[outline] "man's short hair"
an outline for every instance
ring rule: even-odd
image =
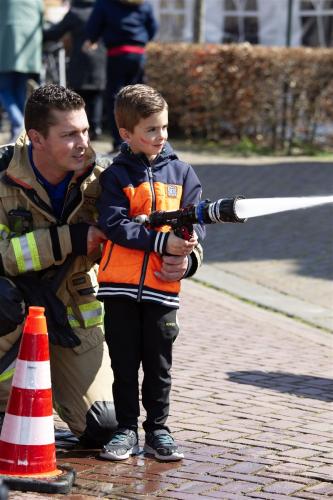
[[[132,132],[141,119],[147,118],[153,114],[160,112],[169,107],[162,95],[155,89],[147,85],[141,84],[127,85],[121,89],[116,96],[115,101],[115,117],[118,128],[123,128],[131,132]]]
[[[82,97],[72,90],[55,84],[47,84],[38,88],[32,93],[27,101],[25,108],[25,127],[26,131],[34,129],[41,133],[45,138],[48,135],[49,127],[57,123],[55,116],[52,112],[53,110],[66,111],[79,110],[85,107],[85,103]]]

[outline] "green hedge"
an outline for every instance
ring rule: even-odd
[[[299,141],[307,143],[315,143],[319,125],[333,124],[333,49],[287,48],[253,46],[247,43],[226,45],[214,44],[161,44],[153,43],[148,46],[146,71],[147,83],[160,90],[169,104],[169,116],[171,129],[177,130],[187,137],[200,137],[212,140],[219,140],[225,136],[249,137],[262,142],[275,149]]]

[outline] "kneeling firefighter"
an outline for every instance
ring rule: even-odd
[[[87,228],[95,222],[95,201],[99,193],[98,176],[102,169],[97,167],[92,156],[87,161],[84,173],[71,179],[61,217],[55,216],[44,188],[38,181],[29,158],[29,147],[27,138],[24,133],[14,145],[0,148],[0,419],[4,416],[26,313],[29,305],[44,306],[50,343],[50,361],[53,397],[58,414],[68,425],[70,429],[85,445],[99,447],[109,440],[116,423],[112,394],[112,373],[104,337],[102,304],[95,298],[97,282],[96,278],[98,251],[93,255],[87,253]]]
[[[100,447],[108,441],[117,424],[115,416],[112,393],[112,374],[109,357],[104,339],[102,303],[96,300],[98,263],[100,256],[100,250],[88,254],[88,227],[92,227],[96,220],[95,206],[99,191],[98,177],[103,168],[95,164],[95,156],[91,148],[87,149],[85,168],[71,177],[60,217],[55,215],[49,194],[36,175],[31,159],[31,147],[27,136],[23,133],[14,146],[0,147],[0,423],[6,407],[26,312],[29,305],[44,306],[50,343],[50,358],[53,398],[57,412],[83,444],[94,447]],[[192,276],[202,261],[202,251],[200,244],[191,254],[185,276]]]

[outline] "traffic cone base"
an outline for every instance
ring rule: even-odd
[[[29,313],[26,319],[11,389],[0,437],[0,477],[9,488],[24,491],[67,493],[71,488],[76,475],[72,469],[57,468],[54,431],[51,382],[48,339],[44,309],[40,307],[29,307]]]
[[[10,490],[25,491],[44,493],[60,493],[64,494],[69,493],[74,483],[76,475],[75,471],[72,468],[64,466],[59,466],[59,474],[55,477],[49,474],[44,475],[48,477],[43,478],[43,475],[31,477],[19,476],[4,476],[0,475],[0,479]]]

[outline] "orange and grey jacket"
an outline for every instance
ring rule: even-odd
[[[135,217],[143,214],[147,215],[156,210],[175,210],[200,201],[201,193],[201,183],[190,165],[180,161],[168,143],[151,165],[144,154],[133,154],[126,144],[122,145],[121,153],[114,159],[113,164],[100,175],[102,193],[97,205],[99,213],[99,225],[110,240],[105,244],[98,274],[99,287],[98,298],[121,296],[138,301],[146,301],[162,304],[172,308],[179,308],[180,282],[164,282],[155,276],[155,271],[160,271],[162,262],[161,258],[165,251],[170,228],[151,229],[132,220]],[[204,228],[197,225],[195,229],[200,241],[204,236]],[[200,245],[194,256],[198,266],[201,262]]]

